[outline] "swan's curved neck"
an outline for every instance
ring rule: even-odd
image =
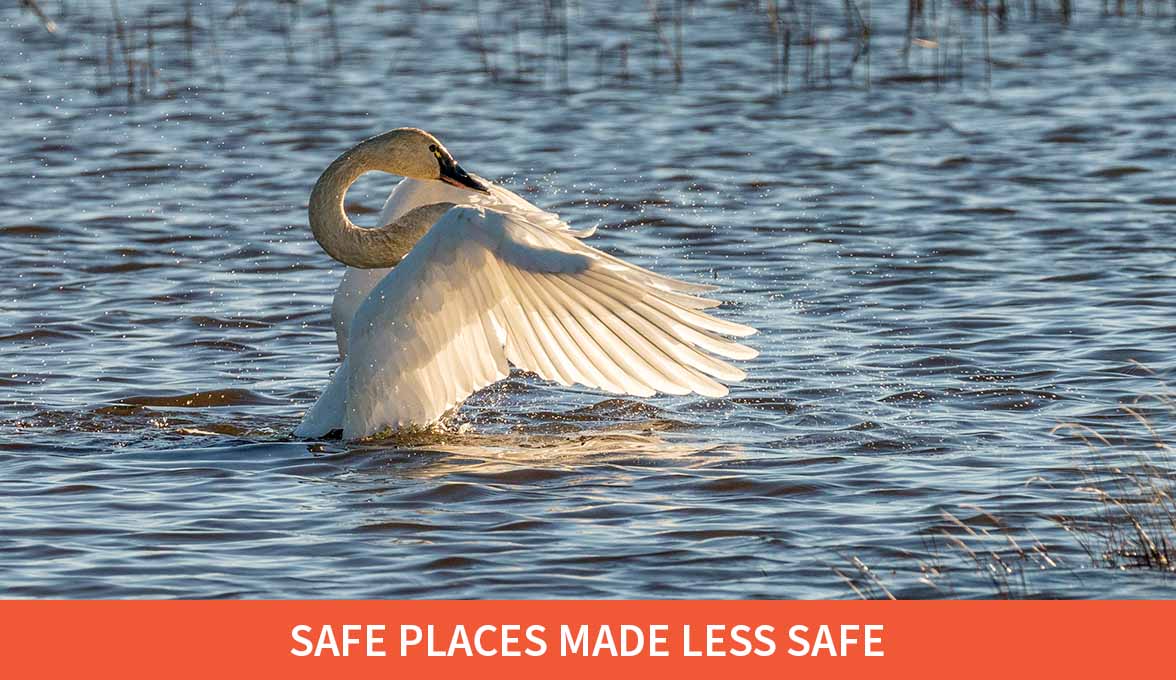
[[[370,229],[357,226],[347,217],[344,206],[345,193],[360,175],[372,170],[389,170],[376,162],[377,154],[362,144],[341,155],[324,171],[311,192],[308,209],[310,226],[316,240],[326,253],[336,260],[352,267],[372,269],[390,267],[400,262],[414,245],[452,204],[444,203],[418,207],[388,225]]]

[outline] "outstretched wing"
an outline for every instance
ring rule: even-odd
[[[701,311],[718,303],[691,294],[710,288],[679,282],[629,264],[583,244],[568,230],[555,231],[516,214],[458,206],[446,213],[363,302],[352,321],[347,360],[340,368],[327,392],[345,393],[341,423],[346,439],[366,437],[385,428],[430,424],[477,390],[508,375],[509,363],[564,385],[577,383],[614,393],[649,396],[657,392],[724,396],[728,389],[718,381],[739,381],[745,373],[717,358],[749,359],[757,352],[722,336],[749,336],[755,329],[712,317]]]

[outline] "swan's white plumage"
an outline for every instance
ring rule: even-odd
[[[476,194],[471,190],[460,188],[438,181],[420,180],[405,178],[396,185],[385,202],[379,216],[379,225],[389,224],[415,208],[434,203],[471,204]],[[375,286],[390,272],[391,268],[364,269],[347,267],[333,300],[331,313],[340,357],[345,359],[349,324],[359,306]]]
[[[564,231],[579,238],[585,238],[595,233],[595,228],[580,231],[572,230],[556,214],[542,210],[511,191],[480,178],[490,189],[489,195],[483,194],[437,181],[405,178],[393,188],[379,215],[379,225],[390,224],[410,211],[421,206],[438,203],[483,206],[504,212],[524,215],[531,221],[557,231]],[[360,304],[382,279],[390,272],[391,268],[362,269],[348,266],[337,290],[332,305],[332,317],[340,357],[345,359],[349,324]],[[711,290],[707,287],[697,287],[698,291]]]
[[[340,427],[346,439],[362,438],[387,429],[431,424],[475,391],[507,376],[511,364],[567,386],[576,383],[613,393],[649,396],[657,392],[722,396],[728,389],[715,379],[737,382],[745,373],[710,355],[742,360],[756,356],[756,351],[722,336],[750,336],[753,328],[717,319],[701,311],[718,303],[695,295],[714,288],[677,281],[624,262],[579,241],[591,233],[572,231],[554,215],[540,210],[513,193],[492,185],[489,198],[432,181],[404,180],[392,194],[380,218],[388,222],[419,205],[441,202],[466,204],[447,211],[394,269],[348,271],[332,309],[344,359],[328,386],[296,431],[297,436],[318,436]]]

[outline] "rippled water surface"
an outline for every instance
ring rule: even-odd
[[[873,48],[845,75],[855,46],[838,2],[815,3],[816,50],[795,39],[785,89],[770,21],[756,3],[687,3],[676,84],[674,2],[655,25],[645,3],[571,3],[565,42],[559,3],[482,3],[480,16],[456,1],[339,3],[332,17],[321,3],[198,3],[187,31],[183,3],[120,3],[138,75],[129,104],[123,45],[111,37],[108,2],[40,3],[59,20],[57,37],[9,2],[1,10],[0,118],[4,126],[0,194],[0,595],[15,597],[843,597],[893,595],[901,597],[1171,597],[1168,571],[1109,564],[1099,537],[1069,528],[1104,511],[1087,487],[1139,472],[1170,481],[1173,468],[1155,440],[1176,441],[1162,397],[1176,366],[1176,64],[1171,19],[1100,17],[1093,1],[1067,28],[1053,17],[1013,17],[1006,32],[991,25],[991,85],[983,68],[979,19],[948,4],[902,68],[904,13],[873,5]],[[517,374],[474,396],[459,415],[460,434],[364,445],[295,441],[289,433],[337,363],[328,307],[342,270],[316,247],[305,224],[305,198],[322,167],[355,140],[403,124],[433,130],[470,170],[500,180],[579,227],[601,224],[593,245],[678,277],[724,285],[722,316],[762,329],[750,342],[762,352],[728,398],[618,399]],[[394,179],[366,176],[349,197],[355,220],[370,223]],[[1105,437],[1091,452],[1065,423],[1081,423]]]

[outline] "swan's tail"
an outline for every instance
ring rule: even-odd
[[[321,437],[335,430],[343,429],[343,409],[345,408],[349,370],[345,358],[332,376],[330,381],[317,400],[304,416],[301,422],[294,431],[294,436],[300,438],[312,438]]]

